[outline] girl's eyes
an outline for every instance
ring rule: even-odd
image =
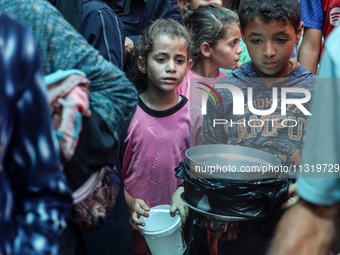
[[[156,59],[158,63],[164,63],[168,60],[165,58],[158,58]],[[183,64],[185,61],[181,59],[177,59],[176,62],[176,63],[181,64]]]
[[[157,58],[157,62],[162,63],[164,63],[166,61],[165,58]]]
[[[236,46],[236,43],[238,42],[235,41],[230,44],[232,47]]]

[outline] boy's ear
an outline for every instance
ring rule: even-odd
[[[295,43],[298,43],[299,42],[301,37],[304,24],[302,21],[301,21],[296,33],[296,38]]]
[[[210,43],[205,42],[201,44],[200,49],[202,55],[206,57],[210,57],[211,55],[211,48],[209,44]]]
[[[140,55],[137,60],[138,67],[140,71],[144,74],[146,74],[146,65],[144,61]]]
[[[186,71],[186,74],[189,72],[192,67],[193,63],[192,59],[189,59]]]

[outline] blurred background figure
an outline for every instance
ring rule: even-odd
[[[125,138],[127,129],[136,106],[137,93],[134,87],[119,68],[103,58],[92,46],[87,43],[83,36],[78,33],[48,1],[40,0],[5,0],[0,2],[0,8],[14,15],[31,29],[36,39],[39,51],[42,57],[44,73],[47,75],[62,70],[78,69],[84,73],[90,82],[89,91],[91,95],[90,100],[91,118],[83,118],[83,126],[73,158],[64,165],[64,171],[70,188],[75,191],[85,183],[91,175],[99,172],[102,168],[112,164],[115,156],[115,150]],[[79,243],[71,237],[66,237],[65,246],[68,250],[61,254],[72,254],[77,245],[84,247],[84,243]],[[117,233],[120,237],[125,238],[124,234]],[[84,250],[78,254],[86,254]],[[125,208],[123,204],[120,208]],[[81,18],[77,21],[81,22]]]
[[[177,1],[180,8],[182,10],[186,8],[196,9],[197,8],[202,5],[206,5],[215,3],[216,4],[221,6],[223,5],[223,1],[221,0],[179,0]]]
[[[123,58],[125,38],[125,30],[124,25],[118,16],[107,4],[115,1],[111,0],[106,1],[98,0],[84,0],[82,7],[82,34],[85,38],[95,49],[99,50],[99,53],[107,60],[116,65],[119,69],[123,70]]]
[[[317,74],[318,65],[323,46],[322,41],[322,37],[326,40],[329,34],[334,28],[340,24],[339,20],[340,4],[340,0],[327,0],[323,1],[319,0],[300,0],[301,10],[301,19],[304,23],[304,31],[302,40],[298,55],[298,61],[306,67],[310,71],[314,74]]]
[[[40,60],[33,36],[26,27],[3,12],[0,12],[0,61],[1,65],[0,78],[2,86],[0,88],[0,211],[0,254],[59,254],[59,240],[61,232],[66,226],[66,219],[72,204],[71,193],[66,183],[66,179],[61,169],[59,153],[47,101],[46,89],[43,80]]]
[[[168,18],[176,20],[180,20],[180,11],[176,0],[165,0],[161,1],[153,0],[119,0],[115,1],[111,1],[107,3],[115,13],[119,16],[123,23],[125,27],[126,31],[126,36],[130,38],[135,42],[142,34],[148,25],[153,21],[157,19],[164,18]]]
[[[108,4],[116,1],[110,0],[106,1],[98,0],[84,0],[82,8],[82,34],[89,43],[107,60],[115,65],[120,69],[123,70],[125,31],[124,25],[118,16],[108,5]],[[99,230],[94,233],[82,233],[85,243],[88,255],[126,255],[133,254],[132,240],[126,201],[124,195],[123,183],[120,163],[117,151],[114,150],[113,160],[118,171],[118,175],[120,180],[120,189],[115,207],[109,214],[105,223]],[[89,158],[91,155],[87,155]]]

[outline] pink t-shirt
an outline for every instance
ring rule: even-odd
[[[212,86],[219,80],[228,75],[220,70],[218,77],[214,78],[209,78],[200,76],[194,73],[191,69],[184,78],[182,82],[176,89],[176,93],[183,95],[189,99],[190,103],[190,147],[203,144],[202,138],[203,134],[202,128],[203,120],[203,115],[201,114],[202,102],[202,95],[206,92],[196,87],[201,87],[209,91],[210,89],[198,83],[199,82]]]
[[[165,111],[156,111],[148,107],[140,100],[127,132],[127,136],[120,150],[120,157],[123,159],[122,170],[123,179],[125,188],[132,197],[143,199],[150,208],[162,204],[170,204],[171,199],[178,186],[183,181],[175,177],[175,169],[185,157],[185,153],[189,146],[189,104],[186,98],[182,97],[181,101],[175,106]],[[135,252],[139,253],[148,252],[147,245],[143,237],[137,231],[132,231]]]

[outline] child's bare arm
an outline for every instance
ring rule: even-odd
[[[305,27],[304,30],[304,34],[299,51],[298,56],[298,62],[299,62],[304,66],[311,72],[316,75],[317,71],[317,67],[321,50],[321,48],[322,30],[311,28]]]
[[[182,200],[180,196],[184,191],[184,188],[182,187],[178,187],[178,188],[175,192],[172,197],[171,202],[170,214],[174,217],[177,210],[180,213],[181,219],[182,224],[184,225],[189,214],[189,208]]]

